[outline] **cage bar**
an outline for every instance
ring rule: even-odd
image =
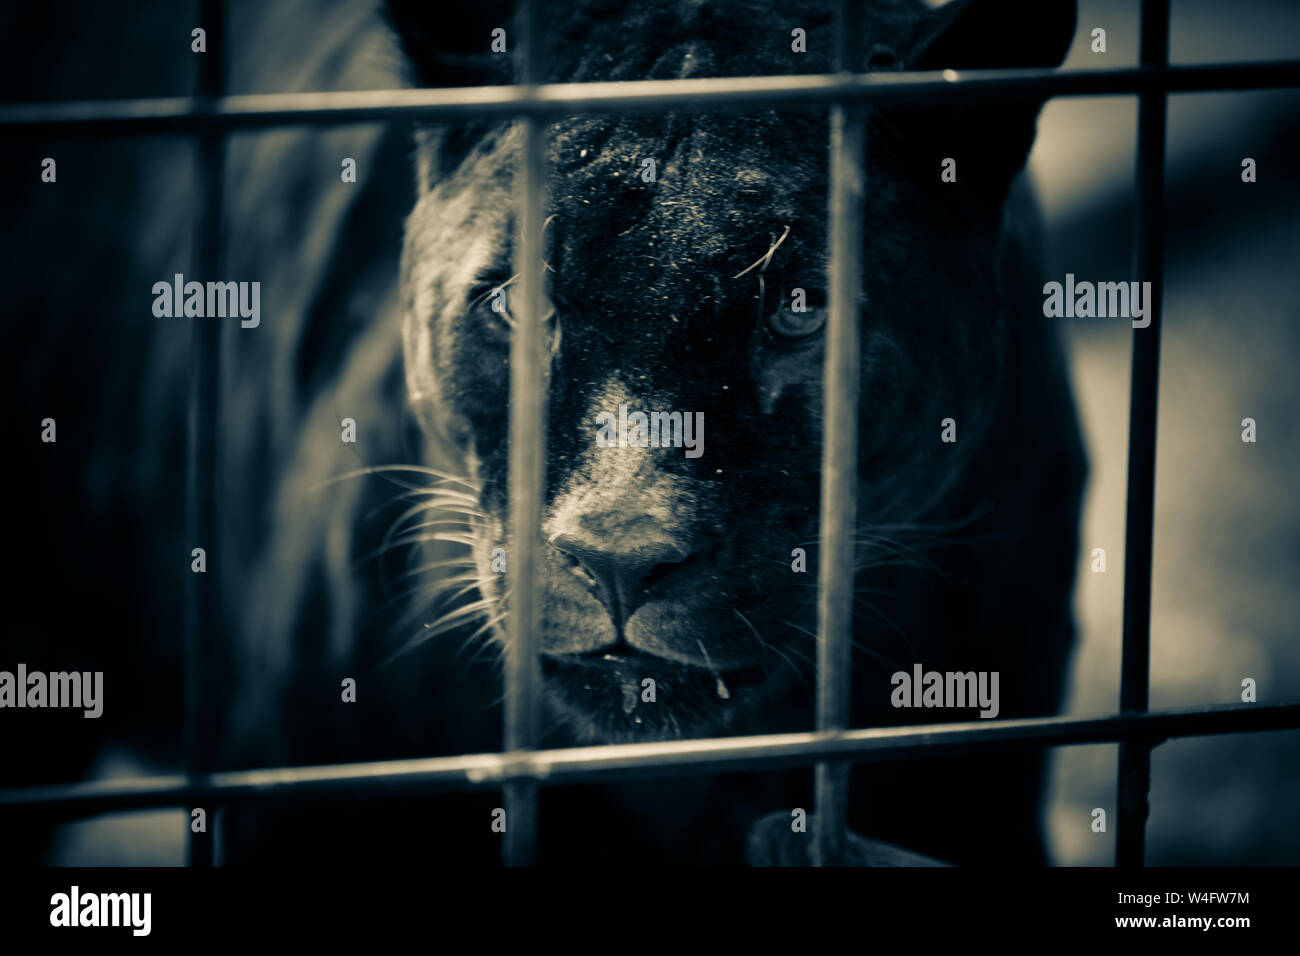
[[[544,314],[542,306],[542,242],[545,170],[543,120],[536,115],[524,117],[518,187],[520,196],[515,247],[515,272],[519,277],[520,292],[511,342],[511,372],[509,422],[509,537],[513,553],[508,555],[508,639],[505,670],[504,743],[506,752],[532,751],[538,744],[540,675],[540,617],[535,575],[541,551],[540,527],[545,467],[545,432],[547,395]],[[537,794],[535,783],[527,779],[509,782],[505,787],[506,825],[502,856],[507,865],[532,865],[536,862]],[[543,80],[540,0],[525,0],[519,11],[520,82],[530,89]]]
[[[824,362],[821,506],[819,521],[819,549],[816,730],[835,733],[849,727],[850,653],[853,626],[854,528],[856,512],[857,422],[859,370],[858,326],[865,176],[865,119],[860,111],[835,102],[830,109],[829,300]],[[822,760],[815,765],[812,861],[818,865],[839,865],[843,863],[850,765]],[[846,73],[855,67],[856,8],[849,0],[838,0],[836,15],[836,67]]]
[[[246,129],[286,126],[335,126],[391,120],[459,120],[678,109],[719,111],[757,108],[825,108],[833,102],[942,103],[1029,93],[1049,97],[1274,89],[1300,87],[1300,59],[1212,65],[1086,70],[1019,69],[709,78],[540,85],[531,94],[522,86],[236,95],[224,97],[213,104],[189,97],[0,105],[0,130],[10,134],[57,133],[63,136],[186,132],[209,126]]]
[[[183,752],[185,772],[196,783],[211,766],[211,729],[205,705],[207,676],[222,631],[221,572],[222,557],[219,544],[217,447],[220,424],[222,323],[200,320],[191,325],[185,525],[189,549],[202,547],[207,557],[205,572],[187,574],[185,592]],[[214,279],[220,274],[225,136],[219,128],[202,127],[194,138],[196,206],[199,210],[193,242],[192,273]],[[198,87],[201,98],[214,103],[224,90],[224,13],[222,0],[203,0],[199,12],[207,34],[208,52],[199,59]],[[207,828],[200,833],[187,825],[189,865],[212,866],[217,807],[205,806]]]
[[[1151,282],[1151,297],[1148,305],[1149,327],[1133,329],[1127,481],[1120,708],[1123,713],[1147,711],[1149,690],[1150,625],[1159,357],[1163,291],[1163,203],[1167,96],[1152,91],[1139,96],[1136,160],[1137,199],[1134,216],[1134,261],[1137,280]],[[1116,865],[1143,866],[1150,771],[1150,744],[1139,739],[1120,742],[1117,774],[1117,809]],[[1143,67],[1160,68],[1168,61],[1169,0],[1142,0],[1139,59]]]

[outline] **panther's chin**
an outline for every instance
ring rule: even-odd
[[[584,654],[542,655],[542,668],[547,700],[553,712],[581,743],[615,743],[728,735],[741,715],[748,712],[761,697],[767,674],[761,666],[715,671],[654,656],[622,646]]]

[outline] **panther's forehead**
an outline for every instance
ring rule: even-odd
[[[778,258],[768,265],[790,277],[792,285],[820,285],[824,274],[826,167],[825,151],[807,146],[825,135],[823,119],[804,116],[708,116],[690,115],[586,120],[556,126],[549,142],[554,172],[551,187],[557,281],[561,289],[575,262],[592,305],[615,310],[635,303],[662,316],[688,314],[707,303],[709,313],[752,295],[757,280],[732,281],[785,234]]]

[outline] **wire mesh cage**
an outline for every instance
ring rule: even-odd
[[[221,57],[205,57],[197,96],[170,99],[0,106],[0,130],[9,135],[121,136],[164,131],[193,133],[198,146],[200,219],[195,256],[200,266],[217,262],[222,242],[224,137],[237,130],[375,122],[518,118],[522,127],[514,270],[520,277],[511,342],[509,495],[511,608],[504,683],[505,723],[502,752],[337,765],[216,772],[202,742],[203,662],[222,638],[218,574],[192,575],[185,599],[185,773],[181,776],[19,788],[0,791],[0,813],[69,819],[144,807],[219,807],[268,799],[462,789],[502,789],[511,824],[502,845],[506,864],[536,863],[539,786],[650,775],[814,766],[813,861],[831,865],[845,862],[848,768],[855,763],[1119,741],[1117,865],[1143,865],[1152,748],[1173,737],[1300,728],[1300,704],[1267,704],[1148,712],[1155,452],[1164,247],[1163,212],[1167,96],[1175,92],[1300,87],[1300,61],[1169,66],[1169,0],[1142,0],[1140,62],[1136,68],[1060,72],[1037,69],[883,73],[858,71],[862,52],[854,49],[856,3],[836,4],[837,72],[825,75],[545,84],[541,2],[521,4],[516,50],[520,82],[512,86],[346,93],[224,95]],[[550,117],[584,113],[796,107],[830,111],[829,259],[820,520],[823,555],[818,577],[816,730],[806,733],[539,749],[540,702],[538,569],[544,488],[546,395],[543,276],[537,269],[546,210],[545,124]],[[972,101],[1019,93],[1043,97],[1137,95],[1137,200],[1133,219],[1137,274],[1150,277],[1154,292],[1149,326],[1134,330],[1129,431],[1120,713],[1101,717],[1047,717],[895,728],[850,728],[848,705],[853,608],[853,536],[857,489],[858,319],[868,105]],[[193,540],[211,540],[220,524],[214,479],[221,414],[220,327],[198,323],[191,337],[186,522]],[[190,864],[213,863],[212,835],[190,833]],[[214,48],[220,49],[221,0],[205,0],[202,13]]]

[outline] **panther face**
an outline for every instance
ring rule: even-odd
[[[549,195],[543,240],[550,343],[541,591],[543,677],[551,710],[583,740],[621,740],[724,733],[748,726],[771,701],[803,686],[815,620],[827,258],[828,126],[824,112],[725,115],[681,113],[564,119],[548,126]],[[867,566],[889,558],[879,530],[932,515],[982,434],[997,385],[1005,327],[996,263],[1002,199],[1032,137],[1033,105],[995,119],[958,108],[870,115],[860,309],[859,562]],[[519,129],[502,124],[456,131],[428,130],[421,138],[422,194],[408,221],[403,266],[407,392],[428,433],[460,461],[474,503],[464,511],[483,609],[503,637],[510,601],[493,551],[512,552],[506,534],[513,221]],[[556,35],[555,80],[581,80],[824,72],[831,37],[825,12],[753,11],[753,5],[665,1],[618,13],[607,4],[579,5]],[[894,50],[909,67],[986,65],[976,3],[932,13],[893,3],[873,7],[866,47]],[[393,4],[408,50],[428,50],[427,36]],[[808,28],[810,54],[791,55],[785,21]],[[638,412],[661,427],[658,445],[639,441]],[[940,181],[941,160],[958,155],[958,184]],[[939,441],[946,417],[961,430],[957,444]],[[969,35],[976,53],[962,54],[953,33]],[[440,74],[426,61],[422,77],[435,86]]]

